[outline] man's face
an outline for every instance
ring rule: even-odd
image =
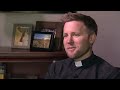
[[[69,21],[71,22],[66,22],[63,29],[64,30],[63,33],[63,38],[64,36],[63,42],[65,50],[68,56],[69,57],[75,59],[79,58],[81,57],[89,51],[90,51],[91,46],[90,35],[89,35],[86,27],[83,22],[77,21]]]

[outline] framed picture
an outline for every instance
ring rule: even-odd
[[[32,28],[33,28],[32,24],[14,24],[13,27],[13,37],[12,44],[12,48],[20,48],[29,49],[30,47],[31,36]]]
[[[36,26],[35,31],[48,32],[53,32],[54,34],[54,42],[55,40],[54,47],[54,51],[58,51],[62,49],[62,32],[63,34],[62,30],[63,26],[61,22],[57,22],[43,21],[36,21]]]
[[[31,51],[52,51],[53,49],[54,38],[54,34],[51,32],[43,32],[37,31],[33,31],[32,34],[30,48]]]

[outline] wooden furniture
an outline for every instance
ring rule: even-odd
[[[60,51],[48,52],[31,52],[30,50],[18,49],[13,49],[5,47],[1,47],[0,50],[0,62],[6,63],[7,65],[7,75],[21,74],[32,75],[36,75],[40,77],[38,78],[43,78],[47,70],[49,65],[55,60],[58,61],[56,60],[60,60],[66,58],[67,58],[67,57],[64,51]]]

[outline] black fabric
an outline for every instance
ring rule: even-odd
[[[52,63],[48,69],[48,71],[45,77],[45,79],[120,79],[120,70],[114,67],[107,62],[101,58],[93,54],[88,58],[87,59],[80,61],[82,62],[82,66],[80,67],[76,67],[74,61],[74,60],[69,58],[64,60],[58,61],[54,63]]]

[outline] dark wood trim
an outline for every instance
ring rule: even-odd
[[[59,60],[67,57],[64,51],[60,51],[48,52],[31,52],[30,50],[22,49],[17,49],[7,48],[1,47],[0,50],[0,62],[15,62],[13,61],[18,62],[49,62],[53,60],[58,60],[59,58]]]

